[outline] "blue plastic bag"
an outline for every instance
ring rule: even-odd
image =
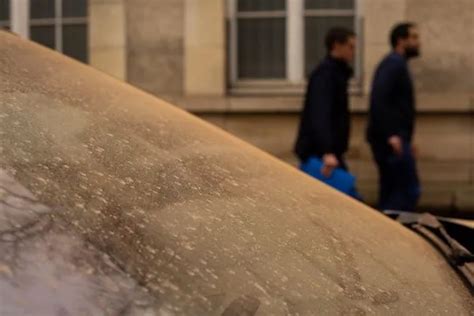
[[[360,200],[361,198],[356,189],[356,177],[349,172],[341,168],[336,168],[332,173],[330,177],[326,177],[320,172],[323,166],[323,162],[319,158],[315,157],[311,157],[304,162],[300,164],[300,168],[302,171],[315,178],[344,193],[355,198]]]

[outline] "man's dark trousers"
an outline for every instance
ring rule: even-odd
[[[378,167],[379,175],[379,209],[386,210],[415,211],[418,200],[420,196],[420,186],[416,166],[410,143],[404,143],[403,148],[403,153],[400,155],[395,154],[392,149],[388,144],[376,144],[372,143],[371,147],[375,161]]]

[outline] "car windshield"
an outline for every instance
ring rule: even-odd
[[[390,219],[304,175],[292,167],[163,101],[79,63],[7,33],[0,32],[0,252],[0,313],[42,311],[94,314],[99,310],[112,314],[148,310],[164,315],[243,314],[249,315],[376,314],[423,314],[444,311],[452,315],[468,315],[473,309],[470,294],[447,263],[426,241]]]

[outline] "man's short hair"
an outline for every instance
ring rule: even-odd
[[[329,30],[326,35],[325,42],[326,48],[329,53],[333,48],[335,43],[338,43],[342,44],[347,43],[348,39],[355,36],[355,33],[351,30],[347,28],[341,27],[334,27]]]
[[[414,27],[417,25],[415,23],[409,22],[405,22],[397,24],[393,27],[390,36],[390,43],[393,49],[397,46],[399,39],[407,39],[409,35],[409,32],[410,28]]]

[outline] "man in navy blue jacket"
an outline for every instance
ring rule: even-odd
[[[321,172],[325,177],[331,176],[333,170],[339,167],[346,169],[343,155],[348,149],[350,126],[350,121],[348,105],[348,81],[352,74],[351,64],[354,58],[355,48],[355,34],[350,30],[343,28],[333,28],[327,34],[325,43],[328,55],[311,74],[308,83],[303,112],[301,113],[301,117],[298,135],[295,147],[295,152],[303,163],[312,157],[320,158],[323,164]]]
[[[413,145],[413,137],[415,122],[415,102],[413,82],[407,63],[409,59],[419,56],[420,41],[416,25],[412,23],[400,23],[393,28],[390,37],[390,42],[393,50],[380,63],[375,73],[371,91],[369,121],[367,132],[367,139],[371,146],[372,152],[379,171],[379,209],[384,210],[395,210],[414,211],[420,194],[420,187],[417,173]]]

